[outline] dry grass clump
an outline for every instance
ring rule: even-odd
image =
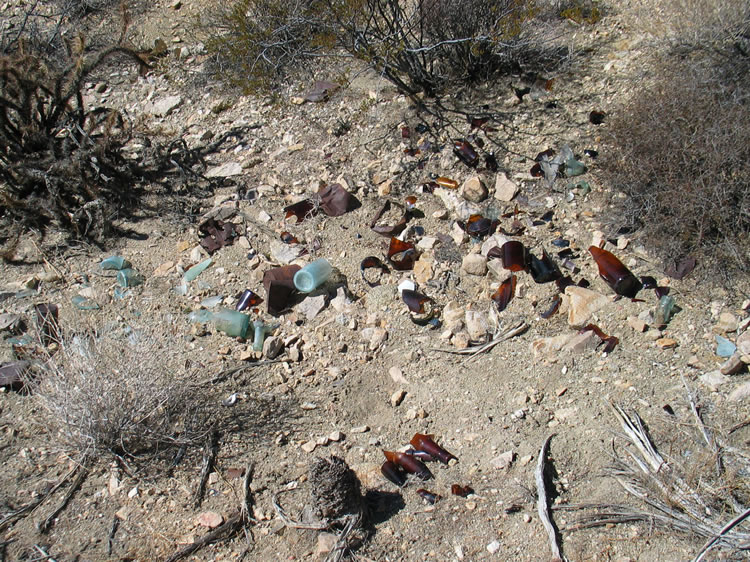
[[[667,8],[675,11],[661,16],[668,37],[654,47],[655,56],[647,79],[642,81],[627,104],[614,114],[610,122],[609,150],[602,163],[606,182],[626,197],[617,205],[619,225],[637,230],[647,245],[669,264],[689,255],[726,272],[750,268],[750,93],[750,8],[731,2],[735,9],[733,19],[727,18],[726,10],[707,2],[685,0]]]
[[[71,456],[91,459],[103,454],[112,454],[131,459],[152,458],[169,448],[202,444],[211,428],[202,394],[190,384],[190,375],[180,363],[180,347],[171,337],[153,328],[125,330],[119,328],[81,331],[63,335],[58,350],[40,367],[40,374],[30,382],[33,397],[42,412],[42,422]]]

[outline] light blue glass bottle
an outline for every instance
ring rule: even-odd
[[[320,258],[301,268],[295,275],[293,281],[297,290],[304,293],[309,293],[324,283],[332,273],[332,265],[324,258]]]

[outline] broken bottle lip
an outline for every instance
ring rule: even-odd
[[[324,258],[319,258],[303,267],[295,273],[293,280],[294,285],[297,290],[303,293],[310,293],[324,283],[330,276],[333,270],[332,266],[328,260]]]

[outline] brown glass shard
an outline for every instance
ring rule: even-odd
[[[606,114],[601,111],[594,110],[590,112],[589,117],[590,122],[595,125],[599,125],[603,123],[605,119]]]
[[[413,456],[420,460],[424,462],[431,462],[435,460],[430,454],[424,451],[412,449],[406,450],[406,454]]]
[[[551,306],[546,310],[540,313],[541,318],[545,319],[549,318],[557,312],[563,299],[559,298],[555,298]]]
[[[596,336],[600,338],[605,345],[603,352],[609,353],[613,350],[619,342],[618,338],[614,336],[610,336],[606,334],[596,325],[590,323],[584,327],[581,331],[581,333],[588,331],[593,331]]]
[[[402,292],[402,299],[411,312],[421,314],[425,313],[425,304],[428,303],[433,302],[433,299],[416,291],[405,289]]]
[[[537,162],[532,167],[529,172],[532,177],[544,177],[544,172],[542,169],[541,164]]]
[[[316,81],[308,92],[304,96],[305,101],[312,102],[320,102],[327,101],[332,94],[341,87],[337,84],[329,81]]]
[[[296,291],[293,279],[296,272],[302,268],[297,265],[288,265],[271,269],[265,272],[263,279],[263,284],[267,294],[267,309],[269,314],[276,316],[280,314],[291,306],[293,297]]]
[[[475,167],[479,161],[479,157],[473,146],[466,140],[461,139],[454,141],[453,153],[465,164],[470,167]]]
[[[499,223],[496,219],[494,221],[479,214],[473,214],[465,221],[458,221],[458,225],[469,235],[475,238],[482,238],[494,233]]]
[[[440,176],[434,181],[441,187],[452,189],[458,189],[458,182],[450,178]]]
[[[519,241],[508,241],[499,248],[499,252],[493,252],[494,248],[488,253],[488,258],[492,252],[492,257],[500,257],[504,268],[514,272],[523,271],[527,268],[528,260],[528,256],[525,246]]]
[[[435,189],[441,187],[438,183],[434,181],[431,181],[424,184],[423,183],[422,189],[424,193],[433,193]]]
[[[406,482],[406,474],[401,470],[397,464],[391,461],[386,461],[381,466],[381,472],[385,478],[399,487],[402,487]]]
[[[435,436],[416,433],[409,443],[416,449],[427,453],[434,458],[438,459],[442,463],[447,464],[452,459],[459,460],[455,456],[437,444],[432,438]]]
[[[370,256],[363,259],[360,265],[360,269],[362,278],[370,287],[374,287],[380,285],[380,275],[390,273],[388,268],[377,256]],[[377,269],[381,272],[378,275],[377,279],[369,280],[366,275],[365,271],[369,269]]]
[[[430,504],[435,504],[435,502],[441,499],[441,496],[425,489],[422,488],[415,491],[419,496]]]
[[[502,312],[508,305],[514,296],[516,284],[517,283],[516,276],[512,274],[510,278],[502,283],[495,293],[493,294],[491,298],[496,305],[499,312]]]
[[[209,218],[198,227],[199,235],[201,236],[200,245],[211,255],[219,249],[225,246],[233,244],[235,238],[238,236],[237,227],[234,223]]]
[[[393,268],[399,271],[405,271],[413,269],[417,256],[414,244],[410,242],[405,242],[393,237],[391,237],[387,258]]]
[[[296,216],[298,224],[299,223],[318,214],[319,210],[319,206],[311,199],[306,199],[288,206],[283,209],[285,213],[285,219],[288,219],[293,216]]]
[[[318,191],[317,196],[320,201],[320,207],[328,216],[335,217],[340,216],[358,208],[362,205],[357,198],[346,190],[339,183],[334,183],[323,187]]]
[[[535,282],[541,284],[557,280],[561,277],[561,273],[559,269],[547,252],[543,249],[543,254],[541,260],[532,254],[529,254],[529,265],[528,270]]]
[[[684,258],[672,266],[665,269],[665,274],[677,280],[681,280],[692,272],[696,266],[697,263],[695,257],[689,256]]]
[[[254,292],[246,288],[240,296],[237,303],[236,308],[237,311],[242,311],[250,307],[256,306],[263,302],[263,298],[258,295]]]
[[[630,298],[634,298],[638,291],[642,288],[642,284],[618,258],[606,250],[590,245],[589,250],[598,266],[600,277],[619,295]]]
[[[284,231],[280,233],[280,240],[286,244],[297,244],[300,242],[299,241],[294,235],[287,231]]]
[[[458,484],[453,484],[451,487],[451,494],[461,497],[466,497],[474,493],[474,489],[470,485],[462,486]]]
[[[370,228],[375,232],[384,236],[396,236],[404,230],[409,219],[409,213],[405,209],[398,222],[392,225],[388,225],[378,224],[384,215],[391,209],[393,205],[390,201],[386,201],[377,213],[370,224]]]
[[[428,468],[419,460],[411,456],[404,453],[387,451],[384,450],[383,452],[387,460],[393,462],[407,472],[407,473],[414,474],[422,480],[427,480],[433,477]]]

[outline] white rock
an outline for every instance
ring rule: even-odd
[[[506,469],[510,467],[515,457],[515,453],[510,450],[502,453],[490,461],[490,463],[494,468],[499,469]]]
[[[474,203],[478,203],[486,199],[488,195],[488,191],[486,187],[479,176],[472,176],[465,181],[462,187],[462,195],[465,199]]]
[[[401,369],[395,366],[394,366],[389,369],[389,374],[391,378],[395,383],[400,384],[408,384],[408,382],[404,375]]]
[[[699,380],[706,386],[711,390],[716,390],[720,386],[729,382],[731,379],[720,372],[721,371],[715,370],[717,371],[712,371],[699,376]]]
[[[609,299],[605,296],[601,294],[591,290],[576,286],[567,286],[564,293],[570,298],[568,313],[568,324],[572,327],[577,328],[581,328],[590,322],[594,313],[609,303]]]
[[[742,384],[733,390],[728,397],[728,401],[740,401],[750,397],[750,381]]]
[[[163,117],[168,115],[182,104],[182,98],[179,96],[169,96],[152,102],[147,103],[144,109],[144,113],[149,113],[158,117]]]
[[[501,545],[500,545],[499,541],[495,540],[491,542],[486,546],[487,551],[491,554],[496,554],[499,550]]]
[[[479,254],[468,254],[463,258],[462,265],[462,270],[471,275],[484,276],[487,271],[487,258]]]
[[[204,176],[209,178],[216,177],[228,177],[240,175],[244,172],[243,171],[241,164],[237,162],[228,162],[208,169]]]
[[[518,191],[518,186],[503,173],[498,173],[496,177],[494,197],[501,201],[507,202],[511,201]]]

